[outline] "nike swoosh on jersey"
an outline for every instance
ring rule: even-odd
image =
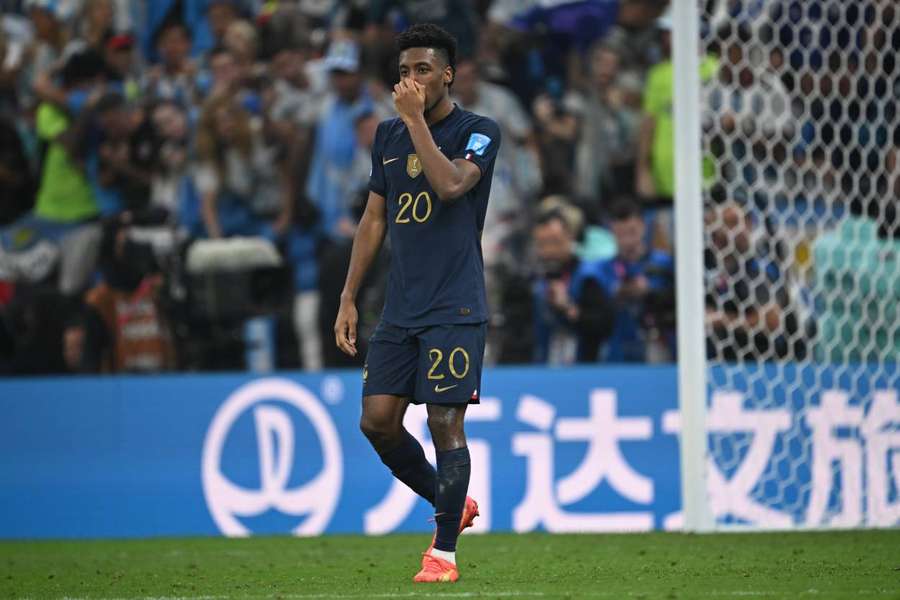
[[[394,158],[383,160],[383,165],[386,165],[397,160],[399,160],[399,157],[394,157]]]
[[[437,393],[441,393],[449,390],[454,388],[458,386],[458,384],[450,385],[452,386],[442,387],[438,384],[436,384],[433,390]]]

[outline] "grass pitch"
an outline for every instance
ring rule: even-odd
[[[621,598],[664,599],[769,598],[830,600],[900,599],[900,530],[811,533],[689,535],[660,533],[634,535],[464,535],[459,550],[461,580],[456,584],[414,584],[410,581],[419,564],[419,556],[429,542],[428,535],[379,537],[337,536],[301,539],[282,537],[239,539],[209,538],[107,541],[0,542],[0,598],[204,599],[213,600],[239,598],[270,599],[409,598]]]

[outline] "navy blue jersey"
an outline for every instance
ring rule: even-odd
[[[469,192],[451,202],[442,202],[427,180],[405,124],[398,118],[385,121],[378,126],[372,152],[372,170],[369,189],[385,198],[389,238],[391,246],[391,267],[385,304],[382,319],[403,328],[448,324],[479,323],[488,320],[481,240],[496,155],[500,144],[500,130],[495,122],[454,106],[449,115],[429,129],[440,151],[451,161],[458,158],[469,160],[481,169],[481,178]]]

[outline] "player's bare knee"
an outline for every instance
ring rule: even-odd
[[[360,420],[360,430],[370,441],[376,447],[388,444],[400,437],[401,429],[390,416],[383,413],[368,414],[364,412]]]
[[[385,433],[385,429],[386,429],[384,420],[378,418],[364,413],[360,419],[360,429],[365,436],[371,439],[371,438],[379,436]]]
[[[462,420],[452,411],[429,411],[428,420],[428,426],[436,449],[441,451],[450,450],[462,447],[466,445],[465,436],[462,424]]]

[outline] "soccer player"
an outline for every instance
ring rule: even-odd
[[[362,429],[383,462],[395,476],[435,507],[436,533],[414,582],[453,582],[459,578],[455,555],[457,537],[478,515],[477,503],[466,495],[470,476],[470,460],[463,424],[467,404],[478,402],[487,317],[481,238],[495,159],[501,141],[497,123],[459,108],[450,101],[449,90],[454,78],[456,40],[436,25],[422,24],[409,28],[397,38],[400,82],[394,87],[393,98],[399,117],[380,123],[375,136],[367,205],[355,236],[348,273],[335,326],[336,343],[347,355],[356,356],[357,310],[355,306],[356,293],[386,234],[390,235],[392,257],[387,295],[382,318],[370,340],[364,371]],[[401,425],[409,403],[426,404],[429,428],[436,452],[437,471],[430,465],[419,442]]]

